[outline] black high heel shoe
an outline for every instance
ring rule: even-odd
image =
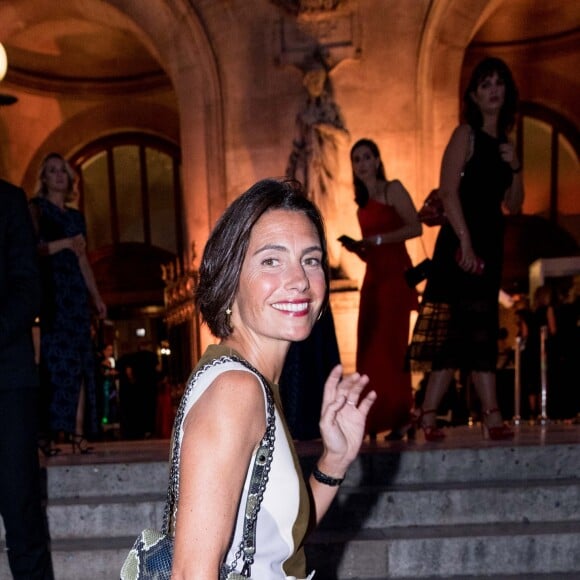
[[[86,454],[91,453],[94,449],[94,447],[88,445],[87,439],[83,436],[79,434],[70,434],[70,441],[72,449],[74,455],[77,451],[81,454]]]
[[[44,456],[48,458],[53,457],[61,453],[61,448],[53,447],[50,440],[46,439],[39,439],[37,443],[38,449],[42,452]]]

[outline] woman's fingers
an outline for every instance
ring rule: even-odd
[[[342,365],[339,364],[334,367],[326,380],[324,389],[323,394],[323,406],[328,404],[336,398],[337,391],[337,387],[341,379],[342,373]]]
[[[337,387],[337,391],[345,396],[348,402],[353,402],[357,406],[359,397],[365,387],[368,383],[369,379],[367,375],[362,375],[356,372],[344,377]]]
[[[362,413],[365,418],[366,418],[372,406],[377,399],[377,395],[375,391],[370,391],[360,402],[358,406],[359,411]]]

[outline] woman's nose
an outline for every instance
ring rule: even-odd
[[[288,275],[286,283],[286,287],[291,289],[295,289],[299,291],[299,292],[303,292],[308,289],[310,285],[308,277],[301,263],[289,266]]]

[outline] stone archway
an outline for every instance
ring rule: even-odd
[[[213,50],[193,0],[149,0],[145,2],[133,2],[129,0],[78,0],[58,11],[39,0],[6,0],[0,8],[0,38],[4,41],[48,22],[66,34],[65,41],[70,43],[81,34],[83,23],[105,26],[121,35],[133,36],[160,65],[159,73],[168,77],[175,97],[177,106],[179,140],[184,161],[182,170],[184,219],[187,249],[195,241],[199,249],[207,238],[209,230],[225,207],[224,143],[221,87]],[[38,159],[37,150],[70,119],[77,115],[93,96],[114,107],[106,97],[111,89],[117,97],[125,86],[108,86],[104,83],[91,81],[92,64],[91,57],[99,48],[93,45],[86,53],[81,45],[77,58],[76,69],[83,78],[59,77],[54,58],[49,73],[23,79],[33,83],[20,85],[22,78],[15,69],[7,80],[21,97],[18,109],[11,117],[12,126],[23,128],[14,139],[9,153],[18,151],[18,159],[12,162],[7,154],[6,162],[11,168],[7,175],[17,182]],[[62,132],[59,143],[63,151],[72,151],[83,145],[78,139],[89,141],[101,135],[72,131],[68,137]],[[70,102],[70,89],[79,91],[83,100],[80,104]],[[53,47],[52,59],[61,48],[66,53],[68,47]],[[36,43],[31,31],[24,42]],[[84,68],[79,68],[79,58],[87,58]],[[131,91],[140,89],[129,81]]]
[[[418,166],[422,168],[418,175],[417,183],[419,191],[423,191],[425,197],[433,188],[438,186],[440,165],[444,150],[452,131],[459,121],[460,101],[459,90],[462,66],[466,49],[477,30],[481,25],[503,0],[472,0],[468,4],[462,0],[441,0],[432,2],[426,15],[419,52],[417,71],[417,122]],[[438,228],[426,228],[424,233],[427,244],[433,246]],[[424,199],[419,198],[417,201],[420,205]]]
[[[136,3],[129,0],[107,0],[108,4],[114,6],[128,16],[139,29],[135,31],[157,56],[170,78],[177,97],[179,112],[182,157],[183,201],[187,249],[194,243],[199,250],[207,238],[211,227],[226,207],[224,160],[225,156],[223,126],[222,95],[217,66],[209,40],[192,2],[185,0],[152,0]],[[184,258],[190,262],[194,256],[190,255]]]
[[[128,111],[120,104],[100,103],[94,107],[81,112],[67,119],[45,138],[44,142],[39,146],[27,167],[22,180],[22,187],[28,192],[32,194],[36,185],[38,169],[44,156],[52,151],[58,151],[67,158],[84,147],[88,142],[78,142],[78,126],[84,127],[88,135],[104,136],[118,132],[120,127],[129,126],[134,130],[146,133],[162,135],[173,143],[178,144],[180,139],[179,132],[179,120],[174,111],[161,105],[151,104],[146,107],[141,107],[137,110]]]
[[[477,30],[481,25],[503,0],[473,0],[467,3],[462,0],[441,0],[431,3],[426,17],[419,51],[417,81],[418,114],[417,127],[419,134],[419,164],[423,169],[417,184],[425,194],[438,185],[440,160],[451,132],[458,122],[460,99],[459,91],[461,72],[465,51]]]

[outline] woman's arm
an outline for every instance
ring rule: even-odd
[[[548,331],[551,336],[556,335],[557,331],[556,317],[554,307],[551,305],[549,305],[546,310],[546,319],[547,323]]]
[[[471,155],[472,129],[468,124],[462,124],[454,130],[443,156],[440,178],[439,194],[444,206],[445,212],[450,223],[460,241],[462,258],[458,265],[467,272],[474,272],[477,267],[477,260],[472,248],[470,235],[464,217],[459,197],[459,187],[465,163]]]
[[[52,255],[64,250],[68,249],[74,252],[78,255],[79,251],[84,248],[84,237],[76,235],[76,236],[64,238],[47,242],[41,240],[38,244],[38,252],[40,256]],[[33,203],[29,203],[29,208],[32,221],[37,238],[41,239],[42,238],[40,230],[40,212],[37,205]]]
[[[522,206],[524,197],[523,184],[521,169],[521,163],[518,161],[514,146],[511,142],[500,144],[500,154],[503,160],[510,165],[513,175],[512,183],[505,193],[504,198],[504,206],[509,213],[513,214],[520,213]]]
[[[245,371],[228,371],[218,376],[192,408],[185,420],[181,454],[179,498],[176,523],[172,580],[218,580],[220,566],[227,552],[239,509],[245,510],[245,506],[240,498],[252,454],[264,434],[266,424],[263,388],[255,376]]]
[[[63,238],[56,240],[48,242],[41,242],[38,247],[40,255],[53,255],[66,249],[70,250],[76,253],[74,238],[70,237],[71,238]]]
[[[83,241],[82,250],[77,251],[79,266],[86,285],[93,300],[100,318],[105,318],[107,314],[107,308],[100,295],[93,272],[86,254],[83,236],[79,234],[76,238],[81,237]]]
[[[369,245],[379,245],[391,243],[400,242],[420,236],[422,233],[422,226],[418,218],[417,211],[407,190],[399,180],[395,180],[385,185],[385,198],[389,200],[395,210],[404,222],[402,226],[394,230],[365,238],[361,241]]]
[[[320,428],[324,449],[317,465],[318,470],[331,478],[340,479],[344,478],[349,466],[358,455],[364,435],[366,418],[370,409],[376,398],[376,393],[372,390],[360,401],[360,396],[368,381],[368,376],[355,373],[342,378],[342,365],[337,365],[331,372],[326,382],[324,390],[320,423]],[[315,505],[317,523],[322,519],[337,493],[339,486],[332,486],[321,482],[312,474],[309,481]]]

